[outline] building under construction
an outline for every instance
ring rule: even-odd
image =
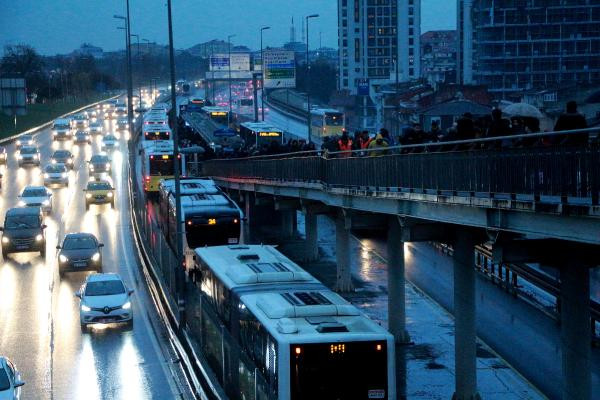
[[[473,83],[486,85],[498,97],[504,97],[510,93],[533,89],[579,84],[591,84],[600,83],[600,0],[458,0],[458,78],[461,83],[469,84]]]

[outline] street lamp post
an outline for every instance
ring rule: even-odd
[[[228,72],[229,94],[228,101],[229,105],[228,122],[228,126],[229,128],[231,122],[232,104],[232,97],[231,78],[232,80],[231,73],[231,39],[236,36],[235,34],[233,35],[228,35]]]
[[[126,29],[126,42],[127,68],[127,79],[128,83],[127,86],[128,108],[128,126],[129,134],[130,138],[133,138],[133,109],[132,98],[133,94],[132,81],[132,74],[131,53],[130,49],[131,45],[129,33],[130,33],[130,21],[129,0],[126,0],[127,17],[116,15],[112,16],[117,19],[121,19],[125,21]]]
[[[136,54],[138,74],[138,90],[139,100],[141,104],[141,79],[139,75],[140,57],[140,36],[137,34],[130,34],[131,37],[136,37],[137,45],[137,50]]]
[[[184,294],[185,288],[185,279],[183,265],[183,249],[181,218],[180,174],[181,174],[179,161],[180,155],[179,151],[177,118],[176,107],[176,82],[174,52],[172,21],[172,13],[171,0],[168,0],[167,4],[168,10],[169,53],[170,65],[171,97],[171,111],[170,109],[172,123],[174,168],[176,211],[175,217],[177,222],[176,225],[176,284],[180,326],[185,325],[185,298]]]
[[[307,115],[308,137],[308,143],[312,143],[311,132],[311,114],[310,91],[310,81],[309,83],[310,75],[309,48],[309,19],[319,17],[319,14],[313,14],[306,17],[306,64],[307,68],[306,79]]]
[[[263,34],[264,30],[266,30],[270,29],[270,26],[265,26],[260,28],[260,37],[261,59],[261,118],[263,122],[265,118],[264,113],[265,104],[264,106],[264,69],[265,67],[263,51]]]

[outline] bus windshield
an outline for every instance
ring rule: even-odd
[[[340,113],[326,113],[325,115],[325,119],[326,125],[331,126],[342,126],[344,123],[344,119],[342,114]]]
[[[170,140],[170,132],[168,131],[145,131],[144,134],[144,139],[147,140]]]
[[[153,156],[155,157],[149,160],[149,171],[150,175],[157,176],[174,176],[174,169],[173,156],[166,156],[169,158],[163,158],[163,156]]]

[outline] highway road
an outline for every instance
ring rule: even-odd
[[[120,149],[112,154],[113,184],[116,189],[116,207],[114,211],[107,206],[93,206],[86,212],[83,189],[88,181],[86,160],[100,151],[101,136],[94,137],[92,145],[72,146],[76,167],[69,175],[69,188],[52,189],[54,210],[46,219],[47,253],[45,259],[34,253],[13,254],[4,259],[0,267],[0,354],[12,358],[26,383],[23,390],[23,399],[104,399],[111,398],[150,399],[189,398],[188,390],[182,379],[164,331],[140,272],[131,230],[127,183],[128,171],[126,138],[124,134],[120,136]],[[71,273],[61,279],[58,273],[55,247],[67,232],[92,232],[105,244],[103,251],[104,272],[115,272],[121,275],[129,287],[135,289],[132,301],[134,324],[132,330],[117,326],[93,327],[86,333],[82,333],[79,324],[79,299],[74,296],[88,273]],[[18,168],[15,156],[15,148],[12,144],[7,146],[9,157],[7,166],[3,168],[3,182],[0,200],[0,214],[17,205],[19,192],[27,185],[42,185],[42,177],[40,168]],[[42,166],[47,165],[54,149],[71,147],[70,142],[53,143],[49,129],[44,129],[34,137],[40,149]],[[104,129],[113,129],[108,122]]]

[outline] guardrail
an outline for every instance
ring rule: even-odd
[[[55,118],[54,119],[43,124],[29,129],[27,130],[0,140],[0,144],[10,143],[24,135],[31,134],[48,127],[57,119],[64,118],[82,111],[108,100],[114,99],[123,95],[121,94],[111,97],[86,105],[75,110],[70,111]]]
[[[559,281],[537,270],[526,264],[498,264],[493,262],[492,251],[490,247],[486,245],[479,245],[475,247],[476,269],[487,278],[491,281],[500,285],[507,291],[531,304],[542,311],[547,315],[558,322],[560,322],[560,292]],[[596,345],[600,345],[600,331],[597,330],[597,325],[600,324],[600,303],[590,298],[590,326],[592,335],[592,343]],[[519,284],[519,280],[523,280],[555,298],[555,302],[550,310],[547,305],[542,304],[529,293],[523,290],[522,285]],[[453,251],[452,247],[444,243],[432,242],[432,245],[446,254],[452,255]]]
[[[583,133],[598,132],[600,128],[593,129],[480,139],[360,150],[349,153],[337,152],[326,154],[322,152],[304,152],[245,158],[213,160],[205,162],[204,171],[207,175],[217,177],[319,183],[327,187],[339,187],[362,190],[391,192],[395,191],[450,196],[472,196],[476,194],[485,196],[514,199],[522,195],[524,200],[543,202],[546,196],[557,198],[563,203],[568,203],[572,198],[584,199],[593,205],[597,205],[600,191],[600,146],[597,142],[586,146],[549,146],[453,150],[466,147],[490,144],[495,141],[522,139],[530,140],[559,135],[575,135]],[[357,158],[351,155],[366,155]]]

